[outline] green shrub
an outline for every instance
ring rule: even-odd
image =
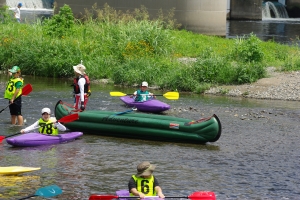
[[[266,76],[266,71],[264,65],[261,63],[256,63],[252,62],[252,63],[239,63],[236,69],[236,76],[234,82],[239,84],[250,83],[257,81],[257,80]]]
[[[261,62],[263,59],[264,54],[263,53],[261,48],[260,45],[262,41],[253,34],[250,34],[250,37],[246,39],[244,37],[242,38],[235,39],[235,43],[233,53],[232,51],[232,56],[235,60],[243,62]]]
[[[71,9],[68,5],[65,4],[64,6],[60,8],[59,13],[54,15],[52,18],[44,20],[44,24],[43,28],[44,30],[44,34],[51,36],[55,36],[61,38],[62,38],[73,33],[74,22],[74,18],[73,13]]]
[[[9,10],[9,7],[5,5],[1,7],[0,8],[0,21],[2,24],[13,23],[11,22],[16,22],[16,21],[13,16],[13,11]]]

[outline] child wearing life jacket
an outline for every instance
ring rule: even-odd
[[[59,122],[58,123],[55,117],[51,117],[51,110],[48,108],[43,108],[41,112],[42,116],[42,117],[33,124],[26,128],[21,130],[21,133],[27,133],[34,130],[38,128],[39,129],[39,133],[50,135],[58,135],[59,131],[66,131],[66,127]]]
[[[151,163],[147,161],[140,163],[137,167],[137,173],[130,178],[128,185],[130,196],[137,196],[142,199],[143,198],[145,198],[145,196],[158,196],[161,198],[165,198],[165,197],[160,186],[159,185],[158,181],[152,174],[155,168],[155,165],[149,164]]]
[[[136,102],[143,102],[148,100],[152,98],[156,98],[153,93],[151,93],[147,90],[148,88],[148,83],[144,81],[144,83],[143,81],[139,90],[135,91],[131,97],[134,97]]]

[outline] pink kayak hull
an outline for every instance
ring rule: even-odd
[[[71,141],[83,135],[83,133],[81,132],[68,132],[70,133],[65,133],[54,136],[37,133],[28,133],[17,136],[10,138],[6,139],[7,143],[14,146],[25,147],[30,147],[44,145],[49,145],[63,143]]]
[[[135,107],[138,110],[142,112],[146,112],[157,113],[165,111],[170,109],[170,105],[167,104],[156,99],[152,99],[147,101],[141,102],[135,102],[133,98],[130,98],[130,96],[122,96],[124,97],[120,97],[120,100],[124,102],[127,106],[131,107]]]

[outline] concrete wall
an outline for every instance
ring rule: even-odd
[[[6,0],[0,0],[0,7],[4,6],[5,4],[6,6]]]
[[[249,20],[262,20],[262,0],[230,0],[230,13],[229,18],[232,20],[238,19]]]
[[[147,8],[150,15],[155,16],[157,15],[159,9],[163,9],[164,11],[168,11],[173,8],[175,8],[175,14],[174,18],[180,23],[182,24],[184,29],[203,34],[210,35],[226,36],[226,24],[227,0],[83,0],[56,0],[57,6],[61,7],[65,4],[69,5],[72,9],[75,16],[79,14],[84,12],[84,8],[91,9],[92,5],[96,3],[98,8],[103,8],[103,5],[106,3],[110,6],[118,10],[132,10],[135,8],[140,8],[142,4]]]
[[[300,0],[286,0],[286,9],[288,13],[290,18],[300,18]]]

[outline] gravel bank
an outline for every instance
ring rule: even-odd
[[[222,95],[250,98],[263,99],[281,100],[298,101],[300,100],[300,71],[290,72],[276,72],[274,67],[269,67],[268,70],[268,78],[261,79],[256,82],[251,84],[239,85],[227,85],[215,87],[210,89],[205,92],[205,94]]]

